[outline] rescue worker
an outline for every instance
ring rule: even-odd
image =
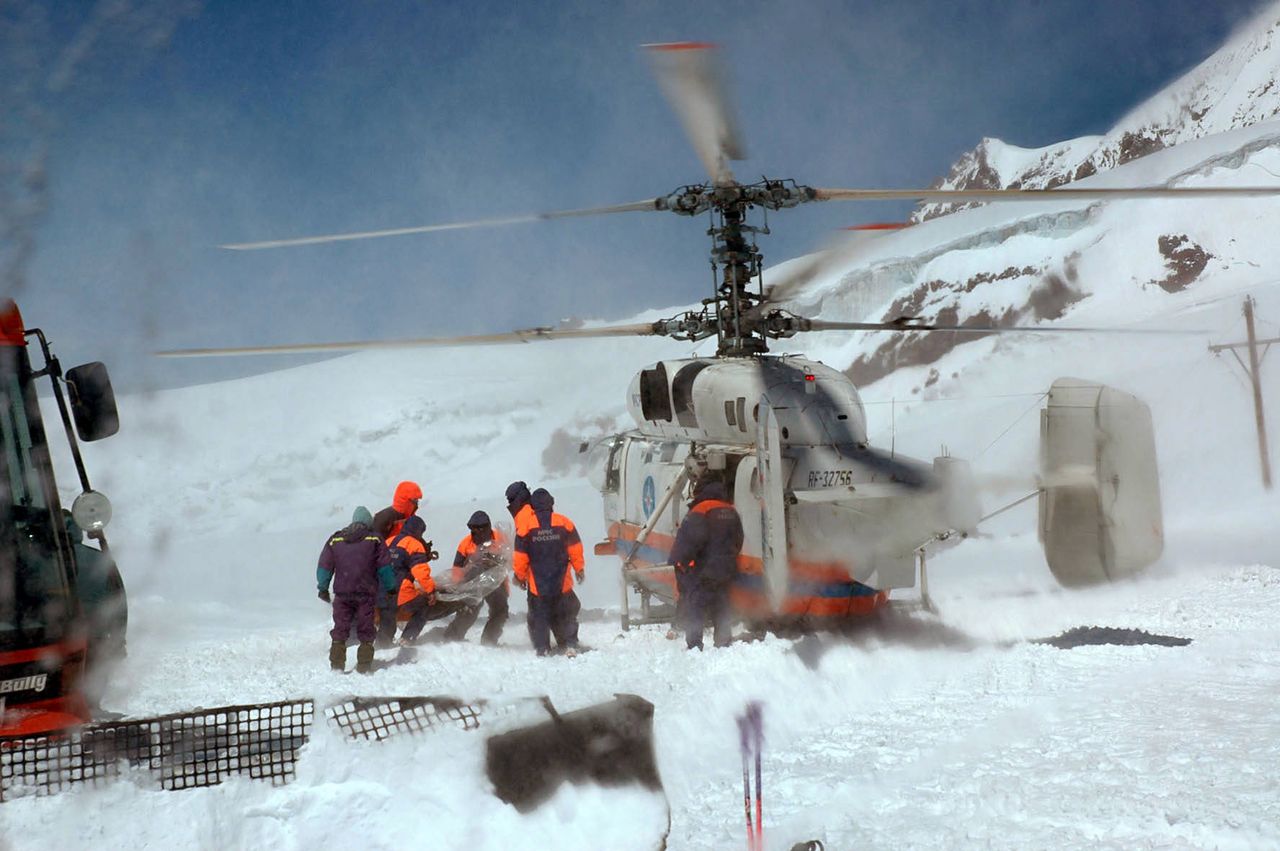
[[[520,523],[518,517],[521,512],[528,508],[531,495],[527,484],[523,481],[515,481],[508,486],[505,493],[507,504],[507,509],[518,527]]]
[[[377,628],[375,647],[385,649],[394,645],[394,637],[397,620],[397,595],[402,579],[409,574],[406,567],[402,572],[400,560],[396,558],[397,553],[389,549],[393,577],[390,589],[383,588],[377,596],[376,614]],[[374,524],[373,516],[365,506],[358,506],[353,513],[353,522],[364,523],[372,528]]]
[[[408,620],[401,634],[400,645],[408,645],[415,641],[428,621],[444,617],[460,610],[464,604],[453,601],[438,601],[429,563],[439,556],[432,548],[432,542],[424,540],[425,523],[420,516],[412,515],[405,520],[400,531],[386,540],[395,569],[403,579],[399,585],[396,614],[391,621],[393,634],[395,620],[400,615],[408,615]]]
[[[374,517],[372,526],[374,533],[384,540],[397,534],[407,518],[416,514],[423,494],[418,484],[411,481],[402,481],[396,487],[391,505],[378,512]]]
[[[506,542],[501,533],[493,528],[488,514],[483,511],[475,511],[467,523],[470,533],[459,542],[452,567],[452,579],[455,585],[470,579],[488,567],[474,556],[488,548],[499,551]],[[488,646],[496,646],[509,615],[509,580],[504,578],[503,583],[488,594],[483,601],[488,610],[488,618],[481,637],[481,644]],[[466,633],[479,617],[480,603],[462,608],[444,633],[447,640],[464,641]],[[468,559],[473,561],[468,567]]]
[[[582,543],[574,525],[568,518],[553,512],[554,499],[547,490],[540,488],[531,493],[528,506],[514,513],[517,524],[513,558],[513,569],[518,584],[528,592],[528,626],[531,640],[538,656],[546,656],[550,649],[550,635],[554,634],[558,645],[571,658],[578,653],[578,616],[580,603],[573,589],[575,575],[579,584],[585,580]]]
[[[732,641],[729,591],[737,572],[737,559],[742,547],[744,535],[740,517],[730,502],[724,485],[715,479],[703,479],[695,488],[690,510],[679,527],[670,557],[676,569],[681,595],[687,594],[683,611],[687,647],[702,650],[704,630],[708,616],[714,628],[714,646],[725,647]]]
[[[383,542],[362,519],[368,514],[367,509],[362,513],[357,509],[350,525],[330,536],[321,553],[316,574],[320,600],[332,603],[334,627],[330,634],[332,640],[329,657],[332,670],[345,669],[347,639],[354,620],[358,641],[356,672],[369,673],[372,667],[375,635],[374,610],[379,594],[394,587],[389,553]],[[328,589],[332,580],[334,592],[332,597]]]

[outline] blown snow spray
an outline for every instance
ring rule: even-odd
[[[750,701],[746,706],[744,714],[736,718],[739,730],[743,777],[743,802],[747,833],[747,851],[763,851],[762,824],[762,762],[761,757],[763,738],[762,704],[758,701]],[[754,821],[753,825],[750,763],[754,757],[755,778]]]

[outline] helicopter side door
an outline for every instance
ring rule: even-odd
[[[760,558],[763,533],[763,505],[759,496],[760,488],[757,460],[753,454],[743,458],[736,470],[734,492],[734,505],[739,514],[743,526],[744,536],[742,555],[749,557]]]
[[[757,429],[757,458],[761,520],[761,555],[767,595],[774,611],[779,611],[788,593],[789,573],[788,545],[785,489],[790,472],[781,452],[781,437],[776,415],[767,397],[761,396]]]

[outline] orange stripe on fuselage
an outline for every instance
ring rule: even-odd
[[[889,601],[888,590],[878,590],[873,593],[835,597],[789,594],[783,603],[780,615],[832,619],[871,615]],[[815,562],[789,559],[790,581],[804,583],[854,583],[847,567],[837,562]],[[774,615],[766,595],[758,591],[735,584],[730,591],[731,604],[741,612],[751,617],[765,618]],[[634,542],[641,529],[639,525],[616,521],[609,528],[610,539]],[[763,563],[760,558],[747,555],[738,555],[738,569],[741,574],[763,576]],[[649,532],[645,544],[668,553],[675,543],[673,537],[657,532]],[[675,597],[675,579],[673,574],[664,573],[647,575],[646,581],[668,586]],[[647,567],[653,564],[637,556],[632,562]],[[621,547],[618,552],[623,555],[627,548]]]

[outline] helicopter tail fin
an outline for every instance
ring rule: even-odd
[[[1158,559],[1163,549],[1163,523],[1153,428],[1149,407],[1138,398],[1101,384],[1069,378],[1055,380],[1041,417],[1041,488],[1039,506],[1039,535],[1050,570],[1061,584],[1070,588],[1092,585],[1136,575]]]

